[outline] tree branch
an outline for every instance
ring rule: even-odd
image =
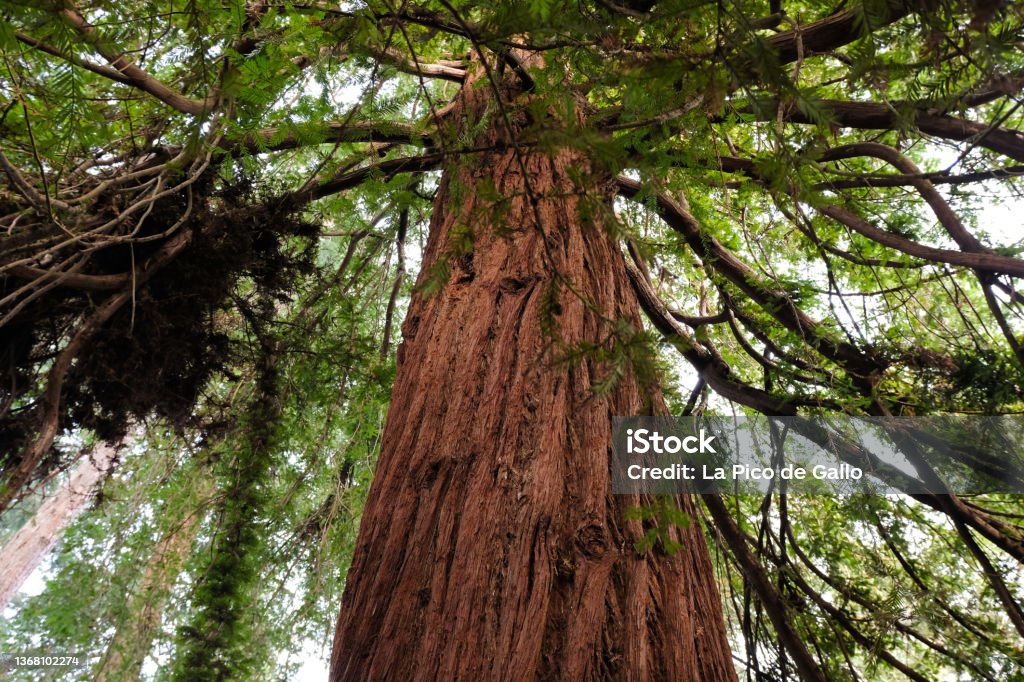
[[[373,177],[390,179],[403,173],[420,173],[432,170],[440,165],[446,156],[444,152],[435,152],[412,157],[403,157],[366,166],[343,174],[332,179],[309,188],[283,195],[281,202],[297,208],[316,200],[352,188]]]
[[[710,350],[695,341],[670,314],[638,267],[627,259],[624,260],[628,276],[642,308],[656,328],[679,349],[681,353],[713,390],[727,399],[771,415],[796,415],[796,408],[788,400],[744,384],[730,377],[731,370],[724,360],[712,354]]]
[[[747,584],[751,586],[761,602],[780,640],[793,659],[794,664],[803,680],[825,682],[827,678],[807,649],[802,638],[794,629],[782,596],[772,584],[764,569],[748,548],[745,535],[730,514],[720,496],[716,494],[701,495],[701,497],[713,520],[715,528],[736,560]]]
[[[988,253],[968,253],[927,246],[876,227],[857,214],[843,207],[825,204],[813,206],[821,213],[878,243],[909,255],[936,263],[944,263],[961,266],[992,273],[1001,273],[1024,277],[1024,260]]]
[[[992,127],[986,124],[919,109],[910,112],[909,116],[899,113],[900,102],[893,105],[880,103],[834,100],[821,100],[816,103],[826,110],[833,123],[840,127],[857,129],[886,130],[900,129],[903,123],[910,122],[921,132],[927,135],[955,141],[977,141],[978,145],[1019,162],[1024,162],[1024,136],[1019,131],[1004,127]],[[740,109],[739,113],[753,114],[760,120],[775,120],[779,109],[778,102],[769,100],[759,103],[757,107]],[[782,119],[785,123],[816,124],[816,120],[794,106],[783,106]]]
[[[802,311],[784,291],[770,288],[760,281],[760,276],[713,237],[705,233],[694,217],[680,205],[663,193],[655,191],[655,211],[670,227],[680,234],[705,263],[720,273],[785,326],[802,337],[821,354],[847,369],[860,381],[872,384],[873,379],[885,366],[881,358],[875,358],[847,342],[830,338],[819,323]],[[620,194],[628,198],[634,198],[645,190],[639,182],[621,176],[617,178]]]
[[[411,60],[397,49],[386,49],[367,46],[372,55],[378,59],[393,66],[401,71],[418,76],[436,78],[461,83],[466,79],[466,70],[441,63],[422,63],[414,56]]]
[[[429,133],[421,132],[417,126],[403,123],[361,121],[349,122],[343,120],[328,122],[322,127],[310,133],[308,138],[316,140],[316,144],[370,142],[393,144],[417,144],[430,148],[435,142]],[[221,145],[224,150],[230,153],[242,152],[252,154],[301,148],[308,145],[302,138],[307,136],[289,132],[282,134],[281,128],[270,127],[257,130],[248,134],[239,141]]]
[[[155,254],[137,268],[128,287],[120,292],[111,296],[96,308],[79,326],[54,361],[47,376],[45,388],[40,399],[40,427],[35,439],[23,448],[12,471],[4,473],[0,488],[0,512],[7,509],[10,505],[23,491],[25,484],[29,481],[52,444],[60,428],[63,387],[65,378],[79,352],[100,332],[103,326],[119,309],[134,298],[134,289],[144,284],[157,272],[181,253],[191,241],[194,234],[192,230],[183,230],[174,236]]]
[[[209,112],[215,107],[219,99],[218,94],[212,94],[203,99],[196,99],[185,96],[169,87],[136,65],[124,52],[113,45],[104,37],[70,3],[66,3],[63,9],[59,10],[58,16],[69,25],[123,77],[114,79],[146,92],[180,112],[199,116]],[[94,67],[89,69],[100,74]],[[82,63],[83,68],[89,68]]]
[[[37,280],[41,283],[48,283],[56,280],[59,286],[92,291],[106,291],[119,289],[130,280],[130,273],[103,275],[93,275],[70,272],[57,272],[25,265],[20,265],[11,268],[4,273],[13,277],[24,280]]]
[[[780,63],[784,64],[796,61],[801,53],[805,56],[815,53],[823,53],[848,44],[880,28],[895,22],[911,14],[912,3],[904,0],[890,0],[884,6],[872,25],[868,25],[865,21],[866,17],[863,8],[844,10],[818,21],[770,37],[765,40],[766,44],[777,53]]]

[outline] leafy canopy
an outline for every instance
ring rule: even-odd
[[[395,333],[422,247],[437,172],[477,152],[480,128],[516,113],[530,121],[510,144],[547,149],[576,146],[599,165],[651,333],[620,329],[609,346],[572,350],[598,355],[615,376],[658,373],[678,412],[737,408],[773,414],[1015,414],[1023,408],[1022,243],[1013,228],[989,220],[994,205],[1015,206],[1023,158],[1024,8],[1000,2],[860,0],[842,3],[666,0],[368,3],[178,0],[0,3],[0,366],[0,509],[24,499],[34,485],[73,459],[76,433],[136,443],[96,507],[70,530],[47,591],[26,603],[2,631],[6,641],[96,652],[123,646],[116,633],[139,619],[139,606],[114,600],[120,593],[151,594],[165,609],[151,640],[135,646],[171,662],[158,676],[259,677],[293,663],[273,655],[303,636],[325,642],[387,401]],[[747,543],[723,545],[719,563],[732,625],[745,644],[744,669],[778,679],[793,663],[765,605],[776,603],[831,679],[1007,679],[1022,663],[1019,564],[1024,558],[1020,503],[1015,497],[787,498],[731,499],[725,508]],[[476,128],[450,120],[448,105],[465,84],[496,90],[492,108]],[[187,528],[182,559],[150,590],[147,568]],[[753,588],[746,552],[771,576],[778,602]],[[502,197],[494,196],[493,224],[499,230]]]

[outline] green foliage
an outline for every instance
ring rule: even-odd
[[[647,506],[630,508],[625,515],[626,520],[641,521],[645,527],[643,536],[634,543],[636,553],[642,555],[652,551],[657,547],[670,556],[674,555],[685,547],[673,537],[672,528],[687,528],[692,522],[691,516],[678,507],[678,501],[673,497],[658,497],[654,503]]]
[[[990,205],[1019,196],[1021,52],[1024,13],[1018,3],[785,2],[724,1],[420,3],[269,3],[129,0],[75,4],[94,34],[58,13],[72,4],[7,2],[0,5],[0,360],[0,470],[6,477],[45,415],[48,378],[63,348],[119,293],[127,300],[77,352],[62,383],[56,430],[74,437],[130,435],[129,452],[95,504],[72,525],[46,571],[47,589],[15,603],[14,617],[0,621],[0,651],[37,647],[86,652],[94,666],[73,674],[90,679],[117,635],[141,619],[131,602],[161,541],[196,517],[195,538],[159,600],[159,628],[145,651],[160,663],[155,679],[280,679],[295,675],[301,642],[327,643],[370,479],[395,367],[383,331],[405,307],[426,240],[426,211],[438,176],[386,164],[438,154],[451,204],[474,204],[447,234],[447,249],[420,280],[423,296],[440,295],[488,230],[504,233],[511,202],[496,176],[453,181],[475,155],[509,148],[586,155],[591,166],[567,171],[579,199],[575,225],[544,226],[634,244],[659,296],[690,336],[665,338],[626,319],[605,319],[601,338],[568,346],[559,342],[559,315],[581,301],[570,280],[553,275],[535,293],[552,360],[589,368],[593,395],[608,395],[633,380],[652,398],[660,387],[672,410],[738,411],[750,408],[715,395],[694,369],[679,354],[700,349],[734,386],[771,395],[806,413],[1015,414],[1022,410],[1022,311],[1017,278],[909,254],[825,215],[827,207],[846,208],[891,236],[956,253],[966,252],[924,197],[924,177],[991,256],[1020,257],[1019,235],[986,219]],[[927,679],[1014,679],[1021,664],[1019,639],[994,588],[946,517],[906,498],[730,498],[731,510],[787,604],[786,614],[832,680],[894,678],[888,652]],[[793,677],[781,643],[728,551],[716,563],[734,633],[753,679]],[[665,499],[630,515],[644,527],[635,551],[678,553],[671,528],[695,522]],[[991,495],[964,503],[1019,547],[1020,498]],[[659,193],[681,207],[701,235],[687,239],[659,217]],[[978,540],[1016,596],[1022,587],[1007,547]],[[485,105],[470,118],[452,114],[462,69]],[[46,450],[31,472],[37,482],[74,455],[70,444]],[[413,215],[403,273],[396,271],[396,214]],[[615,175],[644,179],[645,187],[629,202],[613,199]],[[899,153],[903,171],[871,154],[838,153],[871,143]],[[29,498],[2,519],[6,530],[21,525],[37,502]],[[180,234],[192,240],[170,263],[149,269]],[[820,37],[815,23],[832,14],[850,21]],[[414,72],[417,64],[445,68],[448,80]],[[14,274],[25,267],[49,271],[43,280]],[[126,59],[151,78],[127,74]]]

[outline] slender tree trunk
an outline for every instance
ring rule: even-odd
[[[4,608],[24,582],[58,541],[64,529],[88,502],[95,487],[111,468],[117,453],[117,448],[106,444],[100,444],[89,454],[84,456],[68,480],[51,496],[45,500],[30,520],[13,535],[0,551],[0,611]]]
[[[615,329],[640,328],[639,312],[607,216],[611,192],[605,176],[578,150],[501,149],[527,120],[524,111],[512,111],[510,132],[485,86],[465,86],[453,119],[473,126],[491,102],[490,124],[474,145],[500,149],[463,158],[447,168],[435,203],[423,270],[403,328],[397,375],[376,475],[368,499],[334,639],[330,680],[735,680],[710,557],[698,523],[670,530],[683,549],[670,557],[657,548],[640,556],[633,545],[643,532],[640,522],[624,519],[625,510],[651,501],[610,494],[611,417],[664,409],[656,388],[644,387],[628,370],[610,391],[594,392],[612,369],[589,352],[565,362],[565,349],[591,344],[608,348]],[[440,273],[440,290],[428,297],[429,282]],[[472,251],[461,250],[468,228],[472,235]],[[679,501],[691,513],[691,500]]]
[[[187,514],[156,543],[143,571],[140,581],[129,597],[124,616],[94,676],[94,682],[119,682],[139,679],[145,659],[160,628],[165,604],[192,548],[201,526],[202,504],[212,491],[212,479],[206,475],[200,481],[199,504],[188,509]]]

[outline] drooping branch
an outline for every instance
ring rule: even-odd
[[[928,596],[946,614],[967,631],[980,638],[986,637],[981,631],[983,626],[965,613],[951,604],[931,585],[927,583],[919,570],[908,556],[897,546],[896,541],[891,532],[887,529],[880,516],[872,510],[873,520],[876,528],[886,547],[915,586]]]
[[[1024,613],[1018,600],[1011,592],[1005,581],[984,551],[976,542],[969,528],[963,522],[956,522],[955,526],[958,534],[973,556],[1002,604],[1005,612],[1019,634],[1024,638]]]
[[[626,259],[626,270],[642,308],[655,327],[675,345],[711,388],[724,397],[757,410],[765,414],[776,415],[796,414],[795,406],[785,398],[774,396],[758,388],[746,385],[730,376],[731,370],[724,360],[696,341],[674,318],[667,310],[648,280],[636,265]]]
[[[781,320],[777,312],[779,307],[794,304],[776,300],[785,294],[758,285],[758,276],[709,235],[703,233],[695,220],[680,206],[663,194],[656,194],[656,210],[669,225],[680,231],[704,262],[736,284],[785,326],[790,327],[785,316]],[[919,493],[912,496],[920,502],[962,521],[1019,561],[1024,561],[1024,544],[1017,534],[983,512],[966,508],[956,496]],[[854,386],[872,406],[869,412],[876,414],[887,414],[888,410],[868,383],[855,382]],[[856,465],[872,458],[870,454],[862,450],[846,452],[839,452],[840,458]],[[641,184],[621,177],[619,182],[625,196],[635,196],[641,193]],[[886,469],[887,479],[902,489],[909,489],[905,475],[898,471]],[[644,309],[655,323],[665,325],[664,316],[658,314],[656,306],[645,304]],[[752,406],[758,405],[747,392],[733,392],[735,401]],[[845,366],[846,359],[825,347],[822,355],[829,356],[841,366]],[[775,310],[768,308],[766,302],[773,302],[777,306]],[[735,268],[731,277],[728,268]],[[677,331],[666,326],[673,334]]]
[[[846,583],[816,566],[809,556],[802,550],[791,526],[787,526],[786,533],[788,544],[802,564],[816,577],[839,595],[871,611],[878,611],[882,605],[870,599],[855,585]],[[993,678],[986,673],[973,662],[942,643],[940,639],[928,636],[900,619],[896,619],[891,625],[899,632],[915,639],[939,654],[955,661],[959,664],[970,669],[981,678],[994,682]]]
[[[969,232],[956,213],[936,189],[930,179],[911,161],[892,148],[874,141],[845,145],[828,150],[818,156],[818,160],[824,162],[860,156],[867,156],[883,160],[901,171],[904,184],[912,185],[930,207],[940,223],[964,253],[927,246],[874,226],[849,209],[830,204],[816,206],[817,210],[878,243],[932,263],[942,263],[970,267],[977,272],[990,309],[1014,353],[1019,357],[1023,354],[1020,344],[1006,322],[991,291],[990,277],[999,274],[1019,275],[1024,269],[1024,261],[995,253]],[[766,183],[753,160],[735,157],[718,160],[717,164],[723,171],[743,173]],[[823,243],[795,218],[791,216],[801,230],[818,246],[849,260],[854,260],[851,255]],[[825,182],[822,188],[832,188],[832,183]],[[865,263],[863,265],[879,265],[883,263]]]
[[[826,614],[835,622],[850,634],[857,643],[915,682],[928,682],[928,678],[923,676],[907,663],[897,658],[889,651],[881,646],[879,642],[864,633],[846,611],[832,604],[820,593],[809,584],[799,572],[791,571],[790,575],[795,586],[799,588],[802,593],[806,595]]]
[[[821,354],[853,373],[855,377],[870,382],[885,366],[880,358],[874,358],[864,351],[844,341],[831,338],[818,322],[802,311],[784,291],[774,289],[762,282],[759,275],[711,235],[707,234],[693,216],[675,201],[662,192],[654,192],[655,210],[670,227],[681,234],[691,248],[704,262],[731,282],[785,326],[799,335]],[[617,180],[621,194],[629,199],[644,193],[643,184],[621,176]]]
[[[807,649],[803,639],[794,629],[785,601],[747,545],[747,539],[718,494],[702,495],[703,501],[710,514],[718,533],[736,560],[747,582],[755,591],[786,650],[793,658],[794,663],[802,679],[812,681],[820,680],[824,682],[827,678]]]

